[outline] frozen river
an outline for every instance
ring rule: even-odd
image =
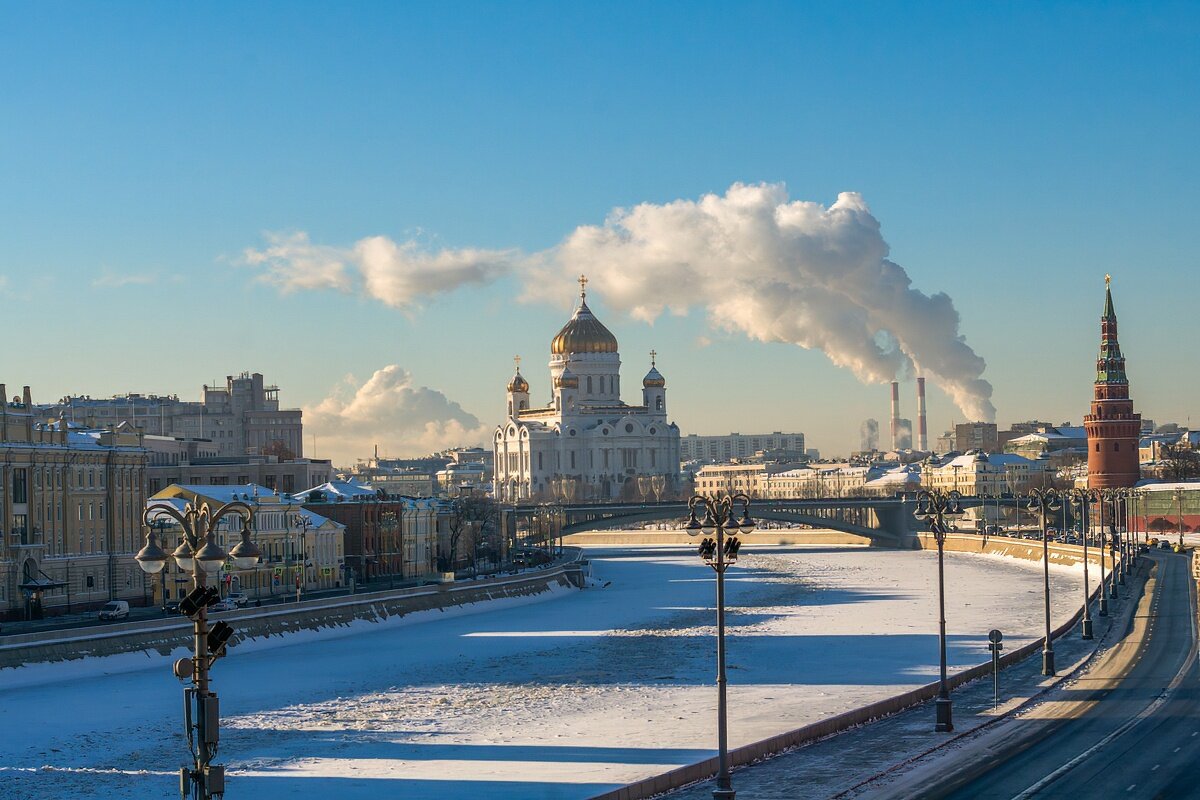
[[[376,626],[355,635],[308,636],[271,649],[243,648],[217,663],[214,673],[224,718],[218,761],[230,765],[229,798],[527,798],[578,798],[704,757],[715,751],[713,575],[692,553],[675,547],[589,551],[595,576],[609,587],[549,594],[527,602],[478,607],[476,613]],[[731,747],[740,745],[933,681],[937,675],[936,554],[853,548],[776,548],[748,542],[728,576]],[[169,798],[177,796],[177,769],[187,748],[181,733],[181,690],[163,660],[143,669],[127,657],[56,670],[52,682],[22,686],[0,675],[0,798]],[[985,632],[999,626],[1009,649],[1038,636],[1042,612],[1041,564],[993,557],[947,554],[947,610],[951,664],[970,665],[987,659]],[[1071,614],[1083,596],[1078,570],[1051,568],[1056,621]]]

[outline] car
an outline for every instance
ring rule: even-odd
[[[110,601],[101,608],[98,613],[98,619],[103,621],[110,620],[116,620],[128,618],[129,614],[129,605],[127,601]]]
[[[222,599],[211,605],[207,608],[211,612],[221,612],[237,610],[238,606],[232,599],[227,597]]]
[[[233,602],[238,607],[245,607],[249,601],[249,597],[243,592],[238,591],[234,592],[230,592],[227,596],[226,599]]]

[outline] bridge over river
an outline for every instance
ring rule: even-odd
[[[883,498],[766,499],[754,499],[751,503],[751,515],[754,519],[803,524],[867,537],[873,545],[888,547],[905,547],[910,545],[918,524],[913,516],[915,499],[889,497]],[[502,508],[502,527],[515,540],[542,539],[602,529],[641,527],[644,523],[685,520],[688,515],[688,503],[681,501],[606,503],[528,504],[507,505]],[[977,504],[974,498],[964,498],[964,507]]]

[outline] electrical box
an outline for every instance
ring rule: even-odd
[[[223,765],[210,765],[206,768],[205,777],[205,787],[208,795],[223,795],[225,792],[225,771]]]
[[[204,723],[203,728],[204,743],[209,745],[219,743],[219,701],[217,695],[208,695],[200,700],[200,713]]]

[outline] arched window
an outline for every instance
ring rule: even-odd
[[[589,395],[593,393],[593,384],[591,376],[587,376],[586,381],[586,390]]]
[[[527,407],[527,401],[521,399],[520,404],[520,409],[524,411]]]
[[[664,401],[662,396],[658,396],[656,399],[656,410],[662,411],[664,407]]]
[[[513,415],[513,405],[512,401],[509,401],[508,406],[508,413],[510,417]]]

